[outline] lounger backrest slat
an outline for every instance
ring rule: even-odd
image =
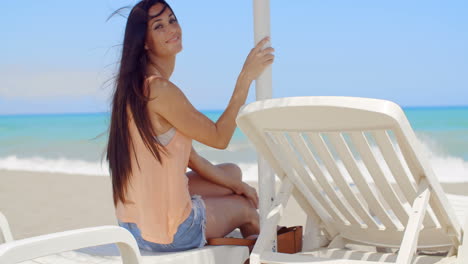
[[[325,195],[327,195],[334,204],[339,204],[342,209],[343,201],[342,196],[338,196],[336,189],[332,182],[325,177],[324,173],[318,163],[307,144],[304,137],[299,133],[294,133],[292,132],[288,134],[291,136],[293,146],[300,154],[304,160],[305,165],[311,171],[311,175],[323,191]],[[367,206],[360,200],[359,201],[362,205],[363,210],[357,212],[359,216],[366,226],[370,228],[377,229],[381,229],[381,228],[372,217],[367,210]]]
[[[363,173],[357,164],[357,162],[353,156],[350,149],[346,143],[343,137],[340,133],[329,133],[329,137],[336,150],[342,161],[344,166],[349,173],[357,189],[368,204],[369,208],[375,215],[378,219],[383,224],[385,228],[395,229],[400,228],[392,219],[381,202],[381,200],[377,194],[375,193],[375,189],[370,186],[368,181],[364,177]]]
[[[369,226],[366,222],[369,218],[372,222],[372,218],[367,213],[365,204],[361,204],[361,201],[354,196],[349,198],[347,194],[342,192],[338,187],[325,177],[323,167],[319,166],[313,155],[306,145],[303,137],[296,133],[288,133],[292,140],[291,141],[292,146],[300,155],[303,162],[300,164],[313,173],[308,173],[308,178],[313,174],[314,181],[323,194],[327,196],[334,205],[339,209],[342,214],[348,216],[347,220],[364,228]],[[379,228],[375,222],[371,226],[375,228]],[[349,206],[352,204],[353,208]]]
[[[339,219],[343,219],[343,217],[336,214],[334,209],[326,202],[318,190],[308,181],[304,182],[295,171],[291,165],[293,164],[287,154],[287,150],[288,148],[279,141],[278,136],[268,131],[264,131],[266,142],[269,147],[272,151],[272,153],[275,159],[279,164],[282,170],[288,175],[290,179],[301,192],[306,200],[311,204],[323,221],[336,221]],[[342,223],[345,224],[343,220]]]
[[[410,175],[405,171],[404,166],[408,166],[401,163],[405,161],[402,161],[397,155],[397,151],[388,134],[386,130],[381,130],[377,131],[372,131],[371,134],[375,138],[377,146],[379,147],[381,153],[391,172],[396,184],[401,191],[406,201],[413,201],[416,197],[416,185],[415,181],[411,181]],[[430,210],[430,213],[426,214],[423,223],[426,228],[431,227],[435,227],[437,226],[434,214],[432,210]]]
[[[340,219],[342,224],[349,225],[349,221],[343,215],[340,210],[337,209],[333,203],[332,203],[323,196],[319,188],[313,182],[309,175],[294,157],[293,151],[291,150],[290,146],[285,138],[283,133],[273,132],[269,132],[281,148],[280,149],[281,153],[284,153],[282,159],[286,164],[291,167],[290,170],[295,172],[298,178],[298,181],[307,186],[317,201],[319,201],[328,213],[335,219]]]
[[[350,135],[357,149],[362,160],[374,181],[374,183],[385,200],[389,205],[391,209],[395,214],[403,225],[406,225],[409,216],[408,215],[409,207],[407,212],[406,211],[397,195],[393,189],[393,187],[385,176],[382,169],[379,164],[366,138],[362,132],[351,132]]]
[[[319,158],[322,162],[328,173],[333,180],[333,182],[338,190],[343,196],[344,199],[343,202],[347,202],[351,205],[345,209],[352,212],[351,208],[362,214],[360,215],[366,215],[367,206],[363,205],[358,198],[353,192],[349,184],[345,179],[344,176],[338,167],[334,159],[322,137],[317,133],[310,132],[305,134],[315,149]],[[368,217],[364,216],[364,219]],[[362,222],[363,220],[358,220]]]
[[[315,176],[315,180],[324,184],[325,188],[320,187],[317,183],[314,182],[311,176],[299,162],[295,158],[291,158],[287,160],[295,165],[296,170],[300,172],[301,176],[306,184],[317,193],[326,204],[325,207],[332,218],[339,220],[340,224],[349,225],[349,221],[344,215],[341,211],[345,206],[343,202],[333,190],[333,187],[331,187],[330,182],[326,181],[324,176],[320,170],[315,160],[311,166],[313,173],[316,177]],[[292,157],[293,150],[289,146],[285,149],[287,154]],[[282,141],[284,145],[288,144],[284,138]],[[326,196],[322,195],[325,191]],[[358,224],[357,220],[355,223]],[[277,135],[279,133],[274,133]]]

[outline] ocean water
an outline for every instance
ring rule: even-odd
[[[0,170],[20,170],[79,174],[103,176],[108,175],[107,164],[105,160],[105,151],[109,121],[109,113],[92,113],[88,114],[19,115],[0,116]],[[428,156],[436,174],[442,182],[468,182],[468,107],[425,107],[423,108],[405,108],[405,112],[425,152]],[[207,147],[195,141],[194,146],[200,154],[214,163],[231,162],[239,164],[246,180],[257,180],[256,152],[241,131],[237,129],[229,146],[226,150],[218,150]],[[203,111],[212,120],[217,120],[222,112],[218,111]]]

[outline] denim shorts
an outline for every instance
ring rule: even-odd
[[[157,252],[173,252],[186,250],[203,247],[206,243],[205,231],[206,219],[206,211],[204,202],[199,195],[194,195],[192,198],[192,209],[188,218],[182,223],[179,226],[172,243],[168,244],[160,244],[148,241],[142,238],[140,230],[135,223],[118,222],[120,226],[130,231],[135,238],[140,249]]]

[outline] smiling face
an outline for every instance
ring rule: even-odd
[[[149,17],[147,27],[147,34],[145,46],[146,51],[158,57],[162,57],[173,56],[182,50],[182,34],[180,26],[175,16],[169,7],[163,4],[159,3],[152,6],[148,11]]]

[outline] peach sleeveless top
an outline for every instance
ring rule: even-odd
[[[118,202],[116,208],[116,216],[122,222],[135,223],[141,231],[142,237],[148,241],[161,244],[168,244],[173,242],[173,238],[179,226],[191,214],[192,204],[188,186],[188,179],[185,173],[188,165],[192,144],[192,140],[176,130],[175,134],[166,147],[167,155],[161,152],[162,164],[157,160],[146,147],[132,118],[129,118],[129,132],[134,146],[130,145],[130,152],[132,169],[126,195],[126,203]]]

